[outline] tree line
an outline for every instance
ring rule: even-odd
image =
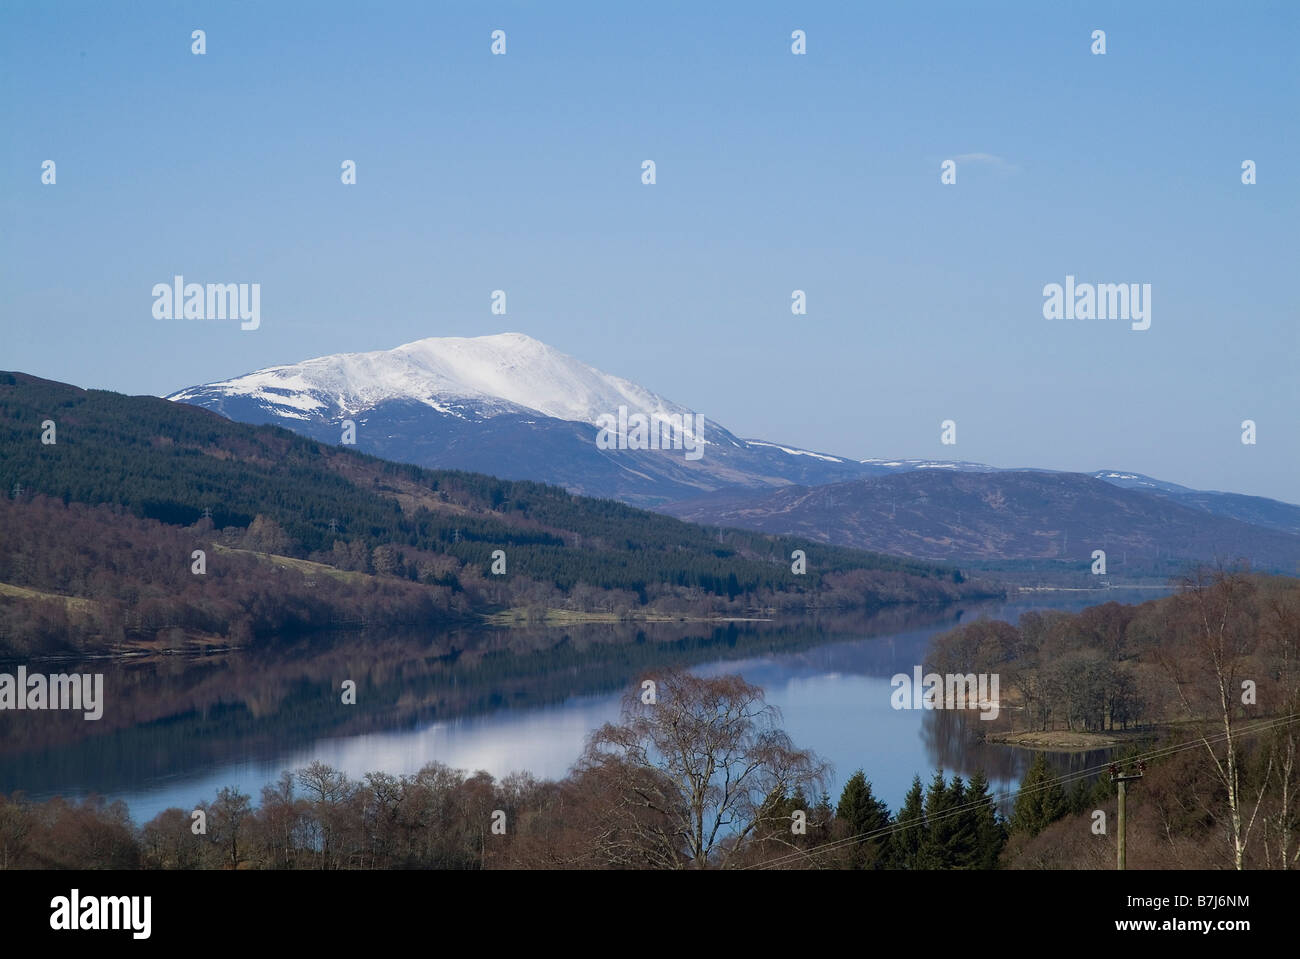
[[[1110,603],[1076,613],[1025,613],[1017,624],[982,620],[935,637],[928,666],[943,673],[997,672],[1002,678],[1001,716],[980,732],[1082,732],[1116,738],[1133,752],[1144,745],[1178,744],[1169,757],[1154,766],[1130,800],[1140,842],[1130,844],[1130,865],[1294,869],[1300,862],[1300,729],[1300,579],[1259,575],[1244,567],[1200,566],[1181,575],[1172,594],[1134,607]],[[1029,846],[1016,858],[1039,863],[1092,864],[1100,853],[1074,811],[1065,817],[1071,832],[1047,829],[1052,841]]]
[[[951,567],[733,530],[708,529],[611,501],[577,497],[557,487],[391,463],[295,435],[281,428],[233,423],[202,409],[151,398],[80,390],[15,373],[0,375],[0,656],[108,651],[126,641],[179,645],[193,639],[243,644],[278,634],[349,625],[434,625],[492,610],[521,609],[536,620],[552,609],[625,618],[646,614],[709,617],[827,608],[877,608],[896,603],[942,604],[961,598],[1002,594],[1001,587],[969,582]],[[193,550],[208,554],[204,576],[191,573]],[[53,443],[41,442],[46,422],[54,423]],[[806,568],[791,560],[802,549]]]
[[[978,772],[969,781],[937,771],[926,788],[917,776],[900,809],[892,815],[861,769],[848,779],[835,806],[819,789],[829,769],[814,753],[794,746],[759,688],[736,676],[700,677],[672,669],[632,687],[619,720],[595,730],[569,776],[552,782],[519,772],[498,780],[483,771],[470,774],[433,761],[411,776],[370,772],[358,779],[317,761],[262,787],[259,802],[230,786],[191,809],[168,808],[137,829],[123,804],[99,800],[28,802],[18,795],[0,799],[0,868],[315,869],[661,868],[996,869],[1009,834],[1037,835],[1048,820],[1064,813],[1033,789],[1034,802],[1018,801],[1009,820],[1002,818],[986,779]],[[1045,766],[1035,765],[1029,780],[1045,775]]]
[[[0,799],[0,865],[7,868],[306,869],[440,868],[988,870],[995,868],[1112,868],[1114,831],[1096,826],[1115,817],[1115,791],[1106,770],[1060,777],[1039,751],[1009,805],[992,794],[984,774],[916,777],[900,808],[891,813],[861,769],[849,777],[836,804],[825,791],[830,766],[791,741],[761,689],[736,675],[704,677],[669,668],[628,687],[619,719],[594,730],[568,776],[552,782],[519,772],[498,780],[483,771],[469,774],[434,761],[410,776],[371,771],[358,780],[317,761],[262,788],[259,803],[231,786],[192,809],[169,808],[137,829],[122,802]],[[1136,743],[1117,757],[1117,768],[1143,756],[1148,770],[1129,800],[1129,862],[1135,868],[1292,868],[1297,860],[1295,790],[1297,660],[1290,658],[1276,677],[1290,721],[1253,725],[1207,713],[1202,719],[1227,732],[1219,736],[1191,721],[1162,731],[1163,740],[1145,751]],[[1183,665],[1180,683],[1185,701],[1211,703],[1233,665],[1220,626],[1235,621],[1247,594],[1240,579],[1226,573],[1189,586],[1177,643],[1163,651]],[[1300,642],[1286,593],[1270,597],[1284,604],[1264,641]]]

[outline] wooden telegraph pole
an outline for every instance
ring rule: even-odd
[[[1110,765],[1111,781],[1117,785],[1118,791],[1118,837],[1117,870],[1126,870],[1126,783],[1142,779],[1145,768],[1145,762],[1138,762],[1138,771],[1134,774],[1122,775],[1118,766],[1114,764]]]

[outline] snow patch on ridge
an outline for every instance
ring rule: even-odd
[[[774,448],[791,455],[802,456],[806,456],[825,461],[835,463],[842,463],[846,462],[844,459],[828,455],[816,453],[804,450],[794,449],[785,447],[778,444],[754,440],[744,440],[745,444],[749,446],[756,446]]]
[[[206,396],[244,397],[271,406],[328,415],[330,410],[354,415],[388,401],[414,401],[451,415],[462,416],[466,401],[480,414],[532,411],[556,419],[594,424],[601,414],[616,414],[620,406],[658,418],[692,412],[629,381],[602,372],[524,334],[506,333],[472,338],[450,337],[422,339],[387,351],[330,355],[291,365],[268,368],[227,380],[179,391],[167,398],[184,402]]]

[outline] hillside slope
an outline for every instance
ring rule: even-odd
[[[926,470],[817,487],[792,487],[768,493],[716,493],[664,508],[678,518],[806,538],[830,544],[882,551],[925,559],[967,563],[986,560],[1061,560],[1088,566],[1093,550],[1104,549],[1113,565],[1124,555],[1130,568],[1173,560],[1204,562],[1247,560],[1261,569],[1295,574],[1300,557],[1300,535],[1216,515],[1174,496],[1124,488],[1081,474],[1028,471],[968,472]]]
[[[83,389],[18,374],[0,374],[0,581],[13,587],[97,600],[102,614],[91,631],[104,642],[176,629],[243,641],[284,631],[361,623],[424,622],[511,607],[648,615],[720,616],[762,609],[942,601],[982,592],[950,567],[738,531],[711,530],[607,500],[582,499],[555,487],[390,463],[344,448],[326,446],[275,427],[242,425],[185,404]],[[88,640],[65,611],[50,611],[55,602],[9,590],[0,595],[0,609],[10,609],[8,644],[40,648]],[[789,555],[801,547],[809,553],[806,575],[793,574]],[[355,577],[326,577],[289,558],[319,564]],[[191,574],[191,552],[206,550],[207,572]],[[45,421],[55,423],[54,444],[40,442]]]

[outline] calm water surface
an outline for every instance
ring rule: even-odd
[[[95,794],[124,801],[139,824],[171,806],[188,809],[226,785],[253,795],[282,772],[320,760],[358,777],[370,770],[411,774],[431,760],[499,776],[523,769],[545,779],[565,776],[593,729],[618,717],[620,697],[645,670],[673,663],[707,674],[737,672],[765,689],[795,743],[833,763],[831,797],[860,766],[892,809],[899,806],[915,773],[927,781],[937,767],[966,776],[982,768],[997,788],[1015,787],[1032,756],[1024,750],[973,743],[970,724],[941,711],[896,711],[890,707],[890,677],[923,662],[931,636],[983,615],[1015,622],[1028,609],[1076,610],[1101,601],[1143,602],[1160,592],[1113,590],[1103,593],[1044,592],[1011,602],[764,624],[619,626],[598,625],[559,630],[450,632],[426,636],[336,636],[295,641],[287,646],[202,657],[163,657],[147,662],[28,665],[31,670],[104,672],[106,712],[98,723],[67,714],[7,712],[0,721],[0,792],[24,791],[32,799]],[[1104,751],[1056,756],[1056,766],[1079,769],[1105,761]],[[339,688],[346,678],[358,683],[357,706],[342,705]]]

